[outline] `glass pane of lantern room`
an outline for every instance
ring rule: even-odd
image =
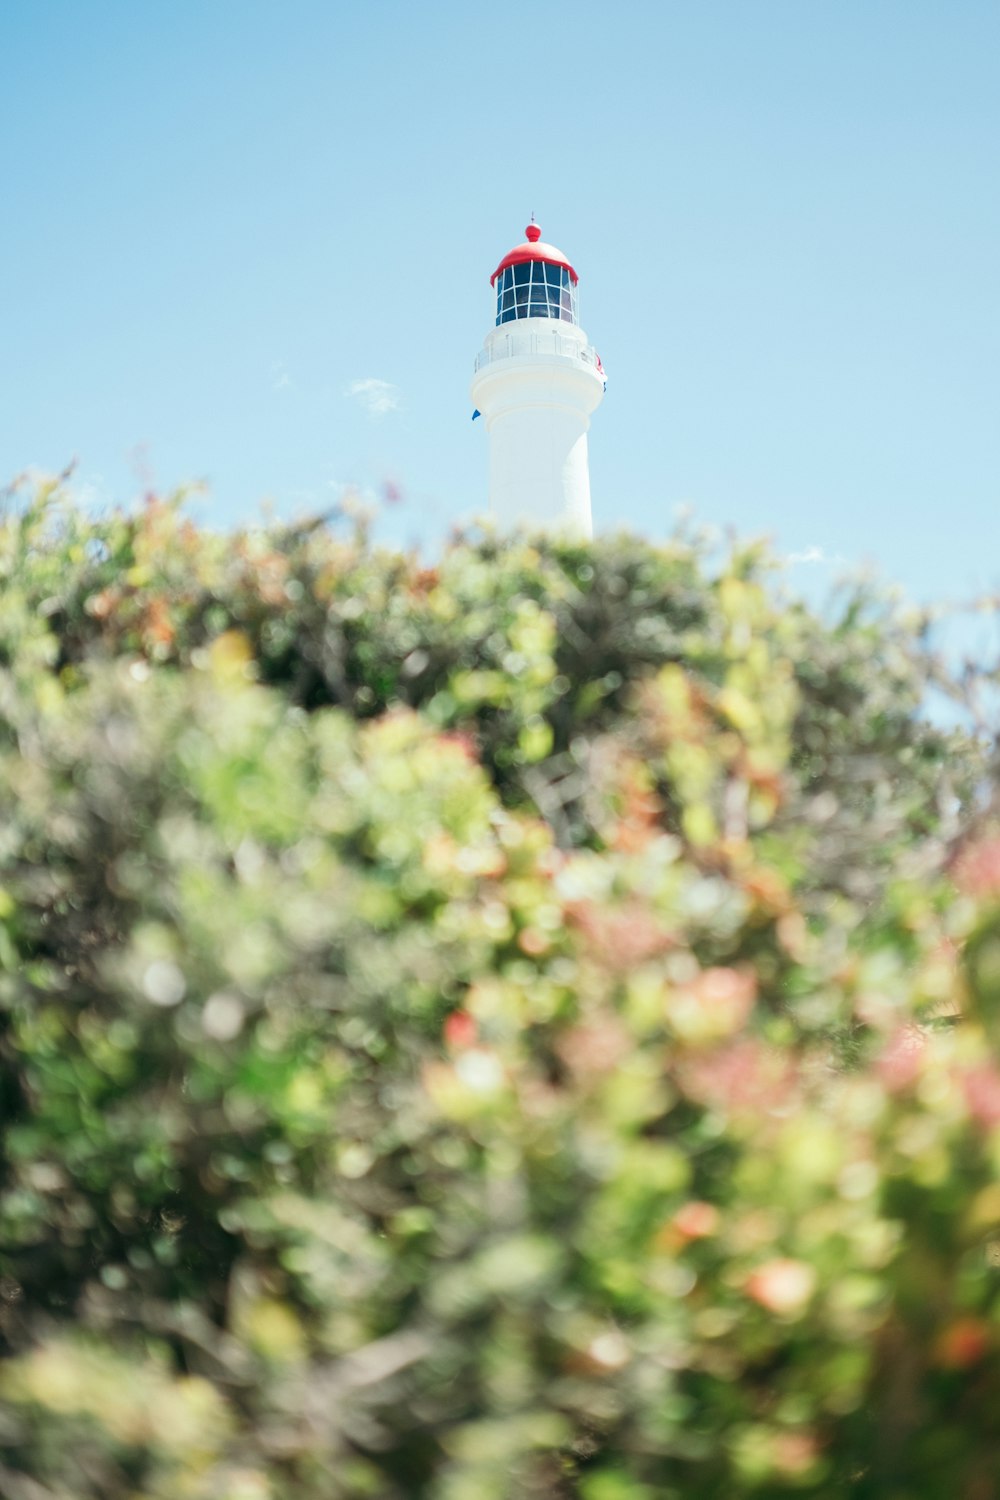
[[[512,267],[514,283],[519,286],[527,284],[530,278],[531,264],[530,260],[516,264]]]
[[[547,317],[547,303],[544,278],[544,266],[537,262],[532,264],[531,293],[530,298],[529,317]]]

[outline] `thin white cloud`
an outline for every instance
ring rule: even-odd
[[[278,360],[273,363],[271,368],[272,384],[272,389],[276,391],[290,387],[293,383],[283,360]]]
[[[816,545],[810,545],[799,551],[790,552],[784,555],[783,560],[786,565],[818,565],[832,568],[848,566],[849,561],[845,556],[839,553],[828,554],[822,547]]]
[[[401,399],[398,388],[385,380],[373,378],[351,380],[344,394],[358,400],[371,417],[381,417],[399,408]]]

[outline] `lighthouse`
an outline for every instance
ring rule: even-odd
[[[489,444],[489,508],[500,526],[520,525],[592,536],[588,446],[589,418],[602,400],[605,384],[603,365],[579,323],[578,275],[564,253],[541,239],[541,230],[532,217],[523,240],[503,257],[490,279],[496,294],[495,326],[488,333],[476,361],[471,391],[474,409],[484,418]]]

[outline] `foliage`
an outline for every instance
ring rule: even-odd
[[[10,509],[0,531],[0,1088],[6,1125],[0,1168],[0,1492],[14,1500],[709,1500],[794,1495],[989,1500],[1000,1460],[1000,848],[982,811],[992,772],[983,740],[932,726],[919,712],[936,664],[916,619],[861,589],[830,619],[781,596],[762,548],[714,559],[696,536],[669,543],[457,540],[432,568],[319,525],[217,536],[194,527],[174,502],[94,521],[73,510],[56,487]]]

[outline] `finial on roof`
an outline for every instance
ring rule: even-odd
[[[540,227],[535,222],[533,213],[531,220],[525,231],[528,242],[535,243],[540,239],[541,235]]]

